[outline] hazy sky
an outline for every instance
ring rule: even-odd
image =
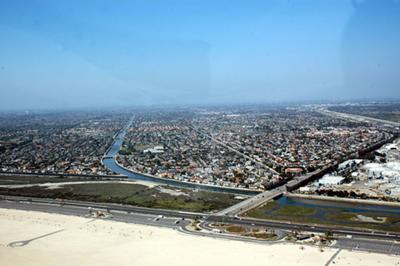
[[[308,0],[259,0],[174,0],[91,0],[0,0],[0,109],[59,108],[145,105],[152,104],[169,104],[257,102],[391,98],[400,98],[400,0]]]

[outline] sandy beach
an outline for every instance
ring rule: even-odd
[[[400,265],[400,257],[378,254],[342,250],[335,256],[337,249],[331,249],[325,248],[323,253],[318,248],[306,246],[302,249],[300,245],[286,243],[269,245],[219,239],[189,235],[172,229],[155,227],[96,219],[27,211],[0,209],[0,265],[4,266],[9,265],[42,265],[125,265],[146,266],[159,265],[172,266],[187,265],[195,266],[216,265],[244,266],[256,265],[328,265],[386,265]]]

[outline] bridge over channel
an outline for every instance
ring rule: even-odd
[[[256,195],[238,203],[223,210],[222,210],[214,215],[225,216],[234,216],[240,214],[263,204],[268,201],[283,195],[284,192],[286,192],[286,188],[285,186],[281,186],[272,190],[269,190]]]
[[[288,182],[280,186],[270,190],[265,191],[247,199],[225,209],[215,214],[221,216],[235,216],[245,212],[249,210],[259,206],[271,200],[279,197],[283,195],[284,193],[292,191],[300,187],[317,178],[322,177],[326,173],[330,171],[336,167],[338,163],[334,163],[326,166],[318,170],[299,176],[295,177]]]

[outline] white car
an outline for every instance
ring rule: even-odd
[[[161,219],[162,217],[163,219],[163,215],[159,215],[153,219],[153,221],[157,221]]]

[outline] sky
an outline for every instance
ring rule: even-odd
[[[370,99],[400,99],[400,0],[276,0],[93,0],[0,0],[0,110],[23,109],[71,108],[154,105],[177,105],[232,103],[266,103],[304,101],[328,101]]]

